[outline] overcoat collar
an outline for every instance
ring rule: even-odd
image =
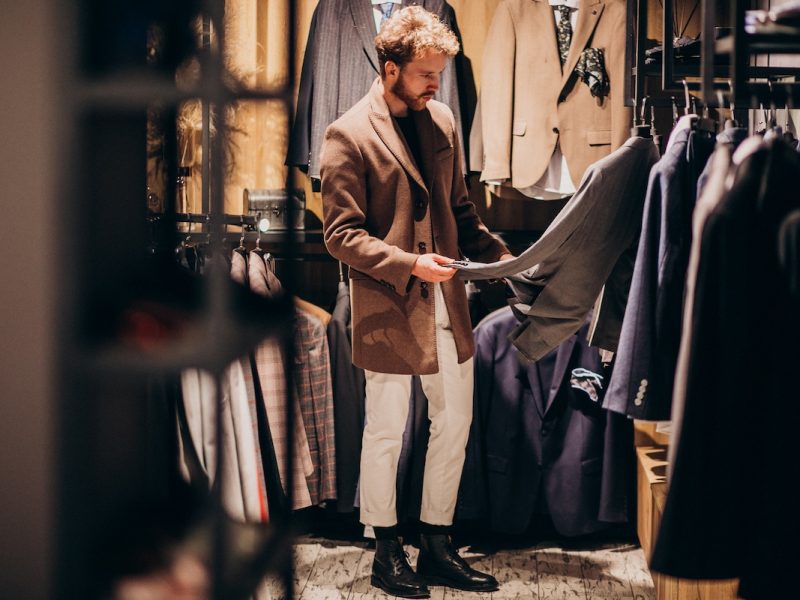
[[[383,83],[378,77],[373,84],[369,92],[370,106],[370,122],[380,139],[414,181],[426,192],[431,195],[434,178],[435,161],[433,155],[434,125],[430,112],[427,108],[420,111],[410,111],[415,121],[419,138],[420,150],[423,162],[420,169],[413,159],[413,155],[393,119],[383,94]]]

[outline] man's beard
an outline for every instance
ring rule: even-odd
[[[401,72],[392,89],[392,93],[399,98],[411,109],[417,111],[424,109],[427,103],[427,102],[420,94],[419,96],[411,94],[405,85],[403,76]]]

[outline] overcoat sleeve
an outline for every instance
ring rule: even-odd
[[[384,283],[400,295],[405,295],[411,279],[411,273],[418,256],[371,235],[365,228],[367,203],[366,192],[366,172],[364,158],[355,140],[345,131],[333,124],[327,129],[322,149],[321,171],[322,183],[324,240],[330,254],[350,267]]]

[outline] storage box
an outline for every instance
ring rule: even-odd
[[[292,190],[291,200],[286,189],[252,189],[244,188],[244,202],[250,215],[260,215],[269,222],[266,230],[285,230],[290,228],[290,222],[293,229],[305,229],[305,198],[303,190]]]

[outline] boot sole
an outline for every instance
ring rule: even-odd
[[[391,595],[405,598],[418,599],[423,599],[430,598],[430,592],[421,592],[413,593],[401,590],[385,584],[383,581],[374,575],[372,575],[370,581],[372,586],[376,587]]]
[[[471,586],[459,583],[442,577],[419,574],[428,585],[444,586],[463,591],[480,592],[492,592],[500,590],[498,585],[489,584],[482,586]]]

